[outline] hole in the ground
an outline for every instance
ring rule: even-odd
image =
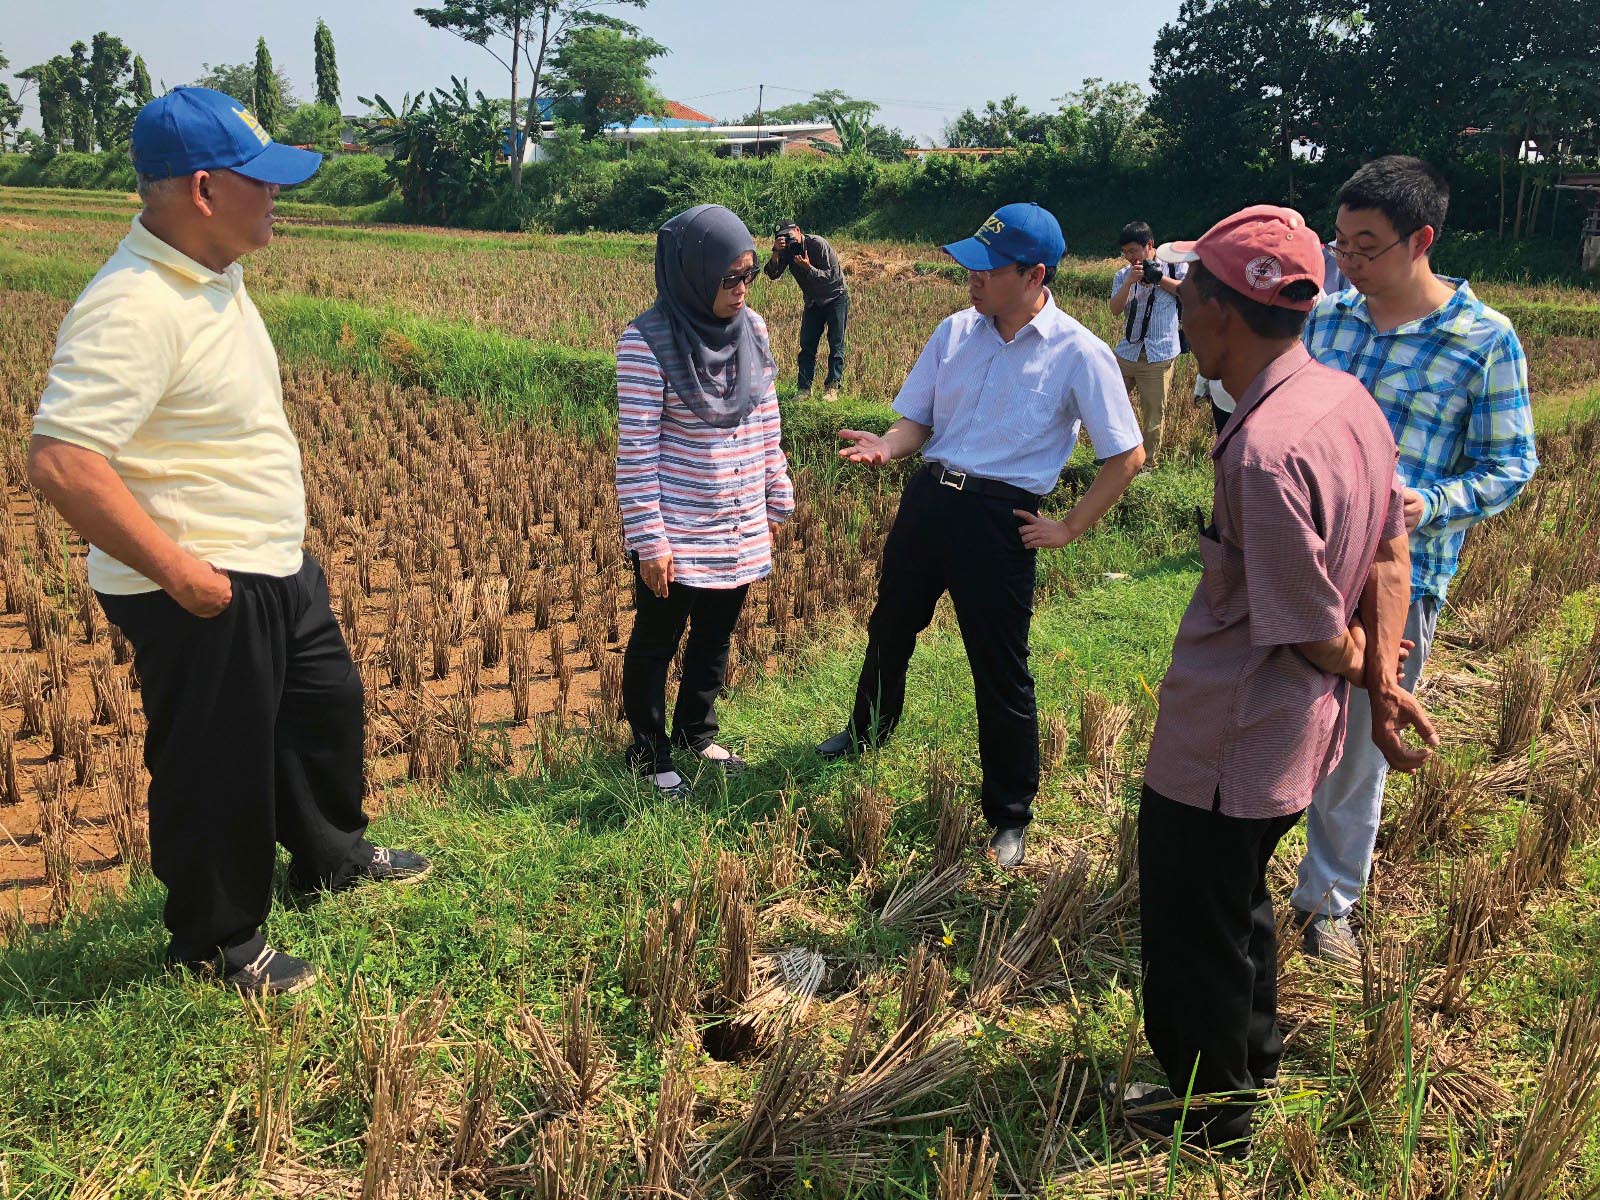
[[[727,1018],[717,1018],[701,1030],[702,1049],[714,1060],[726,1063],[736,1063],[744,1061],[756,1055],[760,1048],[754,1025]]]

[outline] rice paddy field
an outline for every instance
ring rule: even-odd
[[[822,764],[809,748],[845,720],[881,551],[903,476],[842,470],[832,452],[838,426],[883,428],[896,387],[938,321],[965,303],[964,286],[931,246],[840,243],[854,296],[844,400],[835,406],[781,394],[800,507],[737,631],[723,731],[753,769],[735,780],[700,776],[692,799],[662,804],[622,769],[618,689],[632,601],[611,480],[614,428],[610,346],[653,295],[651,241],[637,237],[501,235],[351,224],[285,197],[280,237],[245,269],[283,360],[286,402],[306,459],[310,533],[366,687],[373,837],[429,853],[438,869],[419,889],[278,896],[268,934],[322,969],[310,992],[260,1005],[160,969],[162,890],[147,871],[140,709],[128,651],[87,591],[82,544],[26,484],[25,442],[61,315],[126,231],[136,205],[120,194],[0,189],[0,1195],[8,1197],[940,1197],[1593,1197],[1600,1192],[1600,290],[1528,281],[1477,288],[1516,321],[1529,356],[1544,468],[1512,509],[1473,533],[1422,689],[1446,744],[1422,774],[1392,780],[1357,965],[1309,961],[1283,936],[1278,993],[1289,1050],[1248,1161],[1226,1162],[1139,1138],[1100,1093],[1107,1082],[1160,1078],[1140,1032],[1134,806],[1171,637],[1198,576],[1190,514],[1209,497],[1209,417],[1185,402],[1193,366],[1180,373],[1164,459],[1088,539],[1043,557],[1032,653],[1043,713],[1046,777],[1026,870],[1004,877],[980,861],[971,679],[948,611],[918,646],[906,721],[892,743],[855,764]],[[1054,288],[1059,302],[1108,339],[1111,260],[1069,259]],[[790,380],[800,297],[787,279],[752,291]],[[1093,474],[1092,454],[1080,448],[1051,506],[1066,506]],[[1286,902],[1302,838],[1292,835],[1274,866],[1274,890]]]

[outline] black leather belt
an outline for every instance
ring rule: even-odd
[[[1040,496],[1010,484],[950,469],[940,462],[928,461],[924,468],[938,484],[958,491],[978,494],[1022,502],[1030,502],[1036,505],[1042,500]]]

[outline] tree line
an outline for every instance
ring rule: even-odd
[[[1420,155],[1450,172],[1494,177],[1498,232],[1520,238],[1541,226],[1552,186],[1566,170],[1600,159],[1600,9],[1590,0],[1275,0],[1183,0],[1178,16],[1160,30],[1153,48],[1148,95],[1131,85],[1086,81],[1083,91],[1060,99],[1056,111],[1032,112],[1013,96],[961,114],[944,132],[954,146],[1049,146],[1108,165],[1142,163],[1204,190],[1247,178],[1258,193],[1296,203],[1304,197],[1308,175],[1345,175],[1372,156],[1396,152]]]
[[[14,73],[23,84],[14,95],[9,85],[0,84],[0,151],[12,149],[43,154],[126,150],[134,117],[156,93],[144,61],[120,37],[101,31],[88,42],[74,41],[66,52]],[[338,70],[332,32],[320,18],[314,31],[315,98],[307,103],[296,99],[289,79],[274,65],[265,38],[258,39],[253,63],[202,65],[203,73],[191,83],[224,92],[248,106],[274,138],[292,143],[337,150],[341,143]],[[22,102],[32,90],[39,108],[40,130],[21,130]],[[0,71],[10,64],[0,52]]]

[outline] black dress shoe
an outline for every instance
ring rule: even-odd
[[[861,747],[850,730],[846,729],[830,737],[815,747],[816,753],[825,760],[835,760],[847,757],[852,757],[860,753]]]
[[[997,828],[988,843],[987,858],[1003,869],[1012,869],[1021,865],[1025,856],[1025,826]]]

